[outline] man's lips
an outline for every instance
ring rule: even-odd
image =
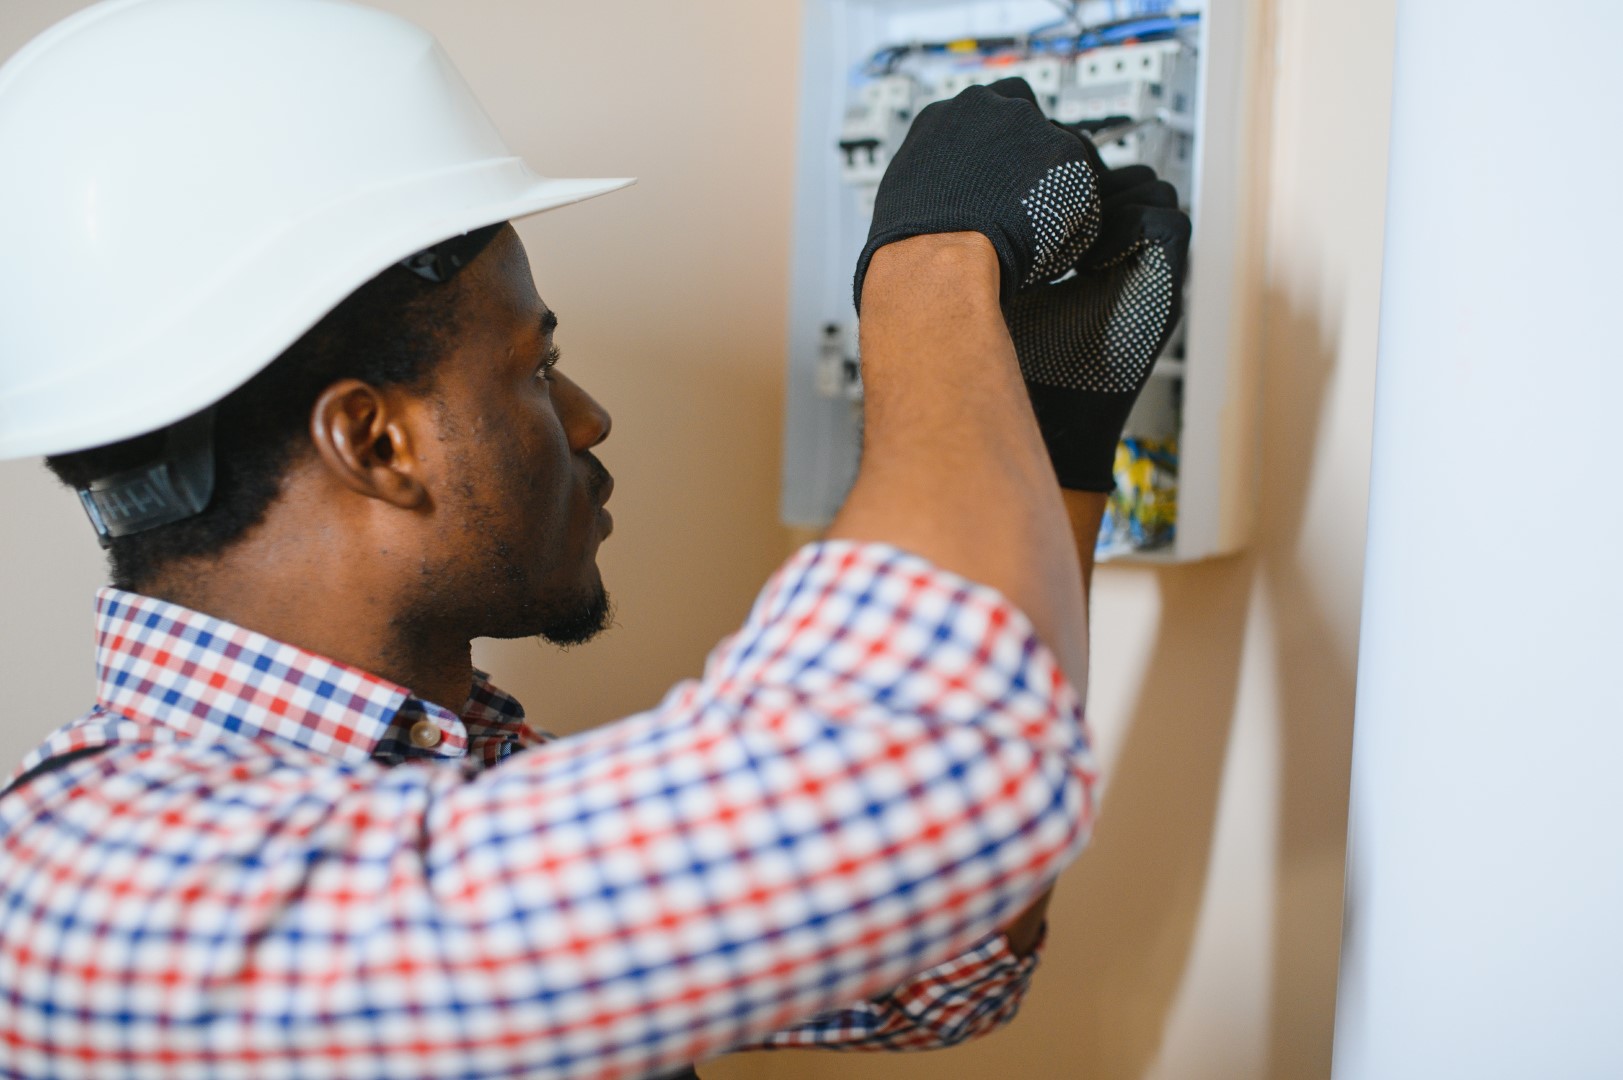
[[[604,506],[612,496],[615,484],[612,476],[595,455],[586,453],[586,462],[589,470],[588,489],[590,498],[596,505],[602,535],[605,539],[613,530],[613,518]]]
[[[605,505],[612,495],[614,487],[614,481],[611,475],[604,471],[598,493],[599,515],[602,525],[602,531],[605,538],[613,532],[613,518]]]

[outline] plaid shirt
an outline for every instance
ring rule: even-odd
[[[1022,615],[995,593],[886,546],[833,542],[806,547],[768,583],[742,630],[712,653],[702,679],[678,685],[653,711],[557,741],[526,726],[520,706],[480,678],[461,716],[415,698],[404,688],[194,611],[111,589],[99,594],[99,704],[28,757],[0,802],[0,1075],[13,1078],[390,1077],[642,1077],[742,1046],[933,1047],[976,1035],[1012,1017],[1036,961],[1016,959],[996,928],[1016,915],[1082,847],[1091,818],[1093,775],[1078,699]]]

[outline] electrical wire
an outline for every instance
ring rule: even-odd
[[[1010,36],[971,38],[940,42],[918,42],[887,46],[876,51],[860,69],[861,74],[871,78],[893,74],[902,60],[912,55],[938,56],[957,54],[972,54],[984,57],[1021,49],[1030,54],[1057,52],[1073,55],[1096,48],[1113,46],[1138,41],[1157,41],[1176,36],[1179,30],[1202,20],[1199,13],[1138,15],[1090,27],[1077,20],[1074,29],[1061,34],[1052,33],[1067,27],[1068,20],[1040,26],[1019,37]],[[1066,0],[1053,1],[1074,16],[1080,8]],[[1164,9],[1172,9],[1176,4],[1163,4]]]
[[[1071,53],[1080,53],[1096,48],[1114,46],[1137,42],[1159,41],[1174,37],[1183,28],[1200,22],[1201,17],[1197,12],[1183,15],[1138,17],[1092,27],[1072,37],[1052,37],[1033,43],[1037,50],[1061,51],[1059,46],[1068,45]]]

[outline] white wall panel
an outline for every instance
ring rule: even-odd
[[[1610,54],[1623,31],[1623,8],[1603,0],[1546,0],[1529,19],[1527,5],[1506,0],[1405,0],[1400,4],[1391,177],[1349,855],[1350,873],[1336,1046],[1337,1080],[1623,1077],[1623,571],[1623,463],[1618,415],[1623,405],[1623,350],[1617,342],[1623,210],[1613,188],[1622,165],[1623,66]]]

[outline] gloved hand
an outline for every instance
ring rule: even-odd
[[[1072,266],[1098,235],[1101,207],[1097,179],[1103,168],[1092,142],[1045,119],[1029,86],[1023,79],[1006,79],[991,87],[972,86],[948,101],[934,103],[920,112],[889,166],[879,188],[869,240],[858,261],[854,283],[855,301],[860,312],[864,276],[874,253],[884,245],[923,234],[974,231],[986,235],[998,253],[1002,274],[1001,295],[1006,307],[1021,290],[1055,279]]]
[[[1115,450],[1137,397],[1180,318],[1191,222],[1178,208],[1177,192],[1145,166],[1131,166],[1101,173],[1102,222],[1096,242],[1081,255],[1073,278],[1032,288],[1005,305],[1005,314],[1041,430],[1062,487],[1074,490],[1113,491]]]

